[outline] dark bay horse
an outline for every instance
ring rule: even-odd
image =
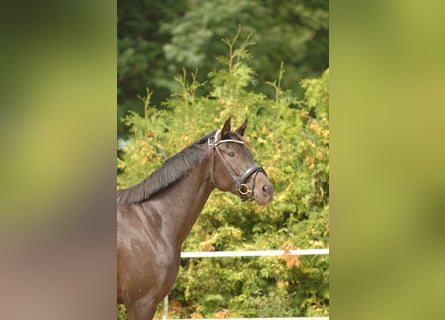
[[[258,205],[265,205],[273,200],[273,187],[262,167],[256,165],[243,137],[247,124],[247,119],[237,130],[231,131],[230,117],[221,129],[205,136],[169,159],[165,163],[142,182],[130,188],[117,191],[117,291],[118,303],[122,303],[126,306],[129,320],[147,320],[153,318],[158,304],[171,290],[179,270],[181,247],[210,195],[215,188],[238,195],[242,201],[254,200]]]

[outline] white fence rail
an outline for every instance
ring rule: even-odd
[[[181,252],[181,258],[200,258],[223,257],[249,257],[272,256],[282,256],[286,254],[291,255],[325,255],[329,254],[329,249],[299,249],[295,250],[287,250],[289,251],[281,250],[274,250],[252,251],[221,251],[199,252]]]
[[[273,256],[296,255],[329,255],[329,249],[297,249],[295,250],[273,250],[251,251],[222,251],[200,252],[181,252],[181,258],[210,258],[233,257],[258,257]],[[330,317],[277,317],[275,318],[230,318],[230,320],[328,320]],[[168,295],[164,299],[164,320],[168,319]],[[189,319],[179,319],[182,320],[191,320]],[[208,320],[216,320],[214,319],[205,319]]]

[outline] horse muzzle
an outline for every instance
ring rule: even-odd
[[[244,201],[250,201],[255,200],[256,203],[260,205],[264,205],[271,202],[273,199],[273,195],[274,191],[272,185],[268,179],[266,173],[262,167],[257,165],[254,165],[245,171],[236,182],[237,182],[237,191],[241,200]],[[252,175],[252,187],[245,183]]]

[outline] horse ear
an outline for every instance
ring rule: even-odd
[[[243,124],[237,129],[236,129],[235,133],[236,131],[239,135],[244,136],[244,133],[247,126],[248,121],[247,118],[246,118]]]
[[[226,121],[222,129],[222,133],[221,137],[223,137],[227,135],[231,130],[231,117],[229,117]]]

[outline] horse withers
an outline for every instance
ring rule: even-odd
[[[171,290],[179,270],[181,246],[191,230],[212,191],[216,188],[239,196],[242,201],[254,201],[259,205],[266,205],[273,200],[273,187],[263,168],[255,163],[243,137],[247,124],[247,119],[236,131],[231,131],[231,119],[229,118],[222,128],[205,136],[170,158],[158,169],[140,183],[132,187],[117,191],[117,293],[118,303],[123,303],[126,307],[129,320],[145,320],[153,318],[158,304]]]

